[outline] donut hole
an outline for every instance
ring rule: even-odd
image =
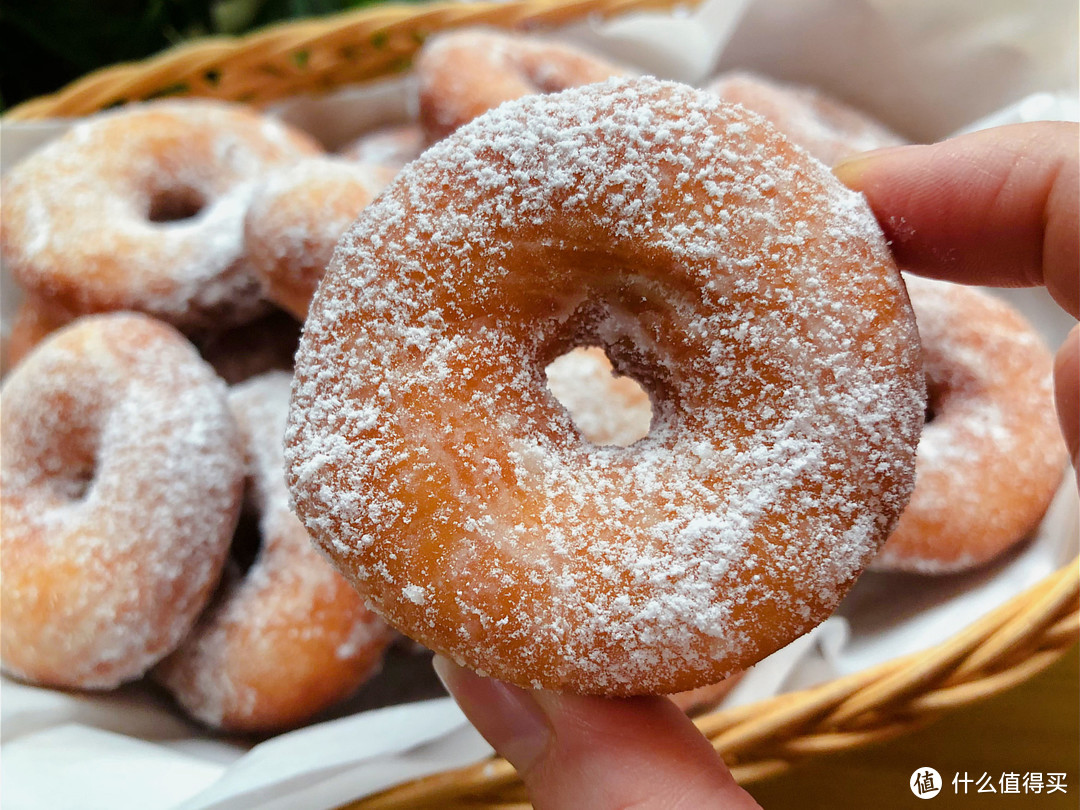
[[[62,500],[73,502],[83,501],[88,495],[96,479],[99,463],[98,455],[102,440],[98,427],[91,419],[91,424],[68,424],[51,435],[50,442],[54,443],[42,453],[43,469],[46,473],[50,488]],[[57,409],[73,421],[78,418],[70,409],[73,403],[62,403]]]
[[[196,216],[205,208],[207,201],[203,194],[190,186],[174,186],[152,192],[150,196],[147,216],[150,221],[156,223],[170,223],[190,219]]]
[[[545,369],[548,390],[567,411],[575,426],[588,441],[597,446],[627,446],[647,436],[651,428],[653,412],[648,394],[638,381],[628,376],[619,376],[614,373],[611,361],[601,346],[580,346],[554,359]]]

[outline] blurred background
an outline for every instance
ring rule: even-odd
[[[139,59],[191,38],[216,34],[239,34],[282,20],[324,15],[375,4],[382,0],[100,0],[96,3],[77,0],[5,0],[0,5],[0,103],[4,109],[29,98],[48,93],[97,68],[123,61]]]

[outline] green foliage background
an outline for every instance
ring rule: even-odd
[[[35,0],[0,0],[0,102],[5,108],[26,99],[52,91],[98,67],[143,58],[186,39],[211,34],[238,34],[281,20],[318,16],[380,2],[380,0]]]

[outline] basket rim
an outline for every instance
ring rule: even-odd
[[[273,68],[269,72],[304,73],[298,55],[327,43],[353,42],[353,48],[366,44],[377,50],[388,47],[379,41],[394,40],[388,57],[408,57],[419,48],[426,36],[445,29],[484,24],[506,29],[530,29],[590,17],[605,18],[638,11],[657,11],[697,5],[702,0],[467,0],[439,0],[414,4],[399,0],[317,18],[276,22],[242,35],[213,35],[177,44],[147,58],[99,68],[53,92],[20,102],[0,117],[0,122],[33,121],[56,117],[78,117],[132,101],[141,101],[164,95],[184,79],[190,79],[190,91],[174,95],[221,97],[212,91],[213,76],[226,68]],[[174,82],[154,88],[148,79],[172,76]],[[272,98],[234,99],[258,105]],[[398,39],[407,28],[406,42]],[[272,82],[275,76],[267,75],[260,78]]]

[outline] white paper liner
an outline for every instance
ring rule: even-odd
[[[1028,120],[1076,120],[1076,4],[1069,2],[942,3],[935,0],[709,0],[695,11],[578,23],[557,34],[661,76],[696,83],[720,69],[737,67],[817,85],[872,112],[911,139],[935,140],[957,131]],[[106,695],[82,695],[43,689],[0,679],[0,774],[5,809],[172,808],[191,810],[258,808],[330,808],[410,779],[480,761],[491,752],[449,699],[410,704],[344,717],[276,737],[255,746],[214,737],[183,719],[156,691],[138,683]],[[936,644],[1074,558],[1079,551],[1076,486],[1069,474],[1036,537],[1026,546],[979,572],[940,578],[869,573],[864,575],[833,618],[753,668],[727,698],[733,706],[816,684]],[[276,107],[281,116],[310,130],[333,149],[370,127],[410,119],[411,78],[405,77],[315,99],[292,99]],[[1073,322],[1040,290],[1001,290],[1057,345]],[[64,121],[3,125],[0,146],[4,169],[68,127]],[[6,273],[0,276],[3,327],[7,328],[20,296]]]

